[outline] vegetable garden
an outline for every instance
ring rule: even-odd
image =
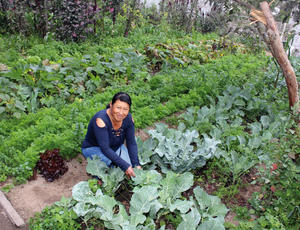
[[[42,153],[55,150],[65,159],[71,159],[80,154],[80,148],[89,119],[97,111],[104,108],[114,93],[121,90],[129,93],[133,101],[132,111],[136,128],[148,134],[148,139],[137,138],[140,160],[144,170],[135,170],[136,177],[129,181],[119,168],[108,168],[98,159],[88,160],[87,174],[101,178],[102,184],[98,184],[96,178],[80,182],[73,187],[71,198],[63,198],[31,219],[29,229],[187,229],[298,229],[300,217],[299,168],[300,139],[299,118],[289,111],[285,82],[271,57],[266,56],[264,52],[257,52],[235,40],[212,34],[203,35],[196,32],[189,34],[173,30],[166,26],[145,25],[131,32],[128,37],[108,36],[96,41],[92,39],[82,43],[65,43],[52,40],[44,41],[32,36],[26,40],[16,35],[0,35],[1,86],[0,93],[0,182],[12,177],[15,184],[25,183],[32,175]],[[237,202],[239,191],[255,184],[260,188],[243,206]],[[239,223],[238,227],[224,220],[229,211],[234,212]],[[300,81],[300,58],[291,57],[292,64]],[[207,184],[214,189],[207,190]]]

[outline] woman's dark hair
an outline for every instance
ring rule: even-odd
[[[115,94],[112,99],[111,104],[113,104],[118,100],[119,100],[128,104],[130,108],[131,106],[131,100],[130,96],[126,93],[122,92],[119,92]],[[110,107],[110,104],[109,104],[105,107],[108,108]]]

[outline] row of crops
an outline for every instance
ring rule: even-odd
[[[4,65],[1,72],[0,107],[0,153],[0,182],[12,177],[16,183],[22,183],[31,177],[41,154],[47,150],[57,149],[63,158],[70,159],[78,155],[88,122],[95,112],[105,107],[114,93],[121,90],[129,93],[133,101],[132,111],[137,129],[153,126],[148,132],[149,138],[143,141],[138,137],[139,155],[143,170],[136,170],[136,177],[131,180],[126,179],[119,168],[107,169],[98,159],[88,160],[87,173],[100,178],[103,183],[100,187],[95,179],[78,183],[73,187],[72,198],[62,200],[45,209],[30,221],[30,229],[92,229],[96,226],[111,229],[231,229],[283,229],[287,226],[293,229],[299,219],[299,194],[297,157],[299,153],[299,131],[296,125],[297,118],[289,113],[284,81],[270,60],[262,54],[253,54],[243,45],[219,38],[209,39],[185,36],[166,42],[138,45],[138,48],[118,48],[114,53],[104,47],[97,46],[97,52],[66,54],[47,59],[43,53],[20,58]],[[250,203],[251,211],[231,206],[229,200],[234,198],[242,184],[241,178],[259,165],[264,165],[266,171],[259,171],[259,177],[250,182],[262,186],[262,192],[254,196]],[[225,217],[230,209],[240,213],[240,225],[236,227],[225,222]],[[209,195],[201,185],[213,181],[220,189]],[[299,69],[299,59],[293,59],[293,66]],[[271,184],[276,190],[270,190]],[[177,111],[182,115],[174,115]]]

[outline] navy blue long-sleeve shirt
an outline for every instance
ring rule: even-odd
[[[135,131],[134,124],[130,112],[124,120],[123,119],[122,125],[119,130],[114,130],[110,119],[105,109],[96,113],[90,121],[88,127],[86,135],[81,148],[85,148],[99,146],[104,155],[108,157],[113,163],[119,167],[124,171],[126,171],[130,165],[129,163],[124,160],[115,152],[124,142],[126,139],[126,145],[128,149],[129,156],[133,167],[140,165],[139,163],[138,154],[137,144],[135,138]],[[102,128],[95,123],[97,118],[102,119],[106,126]]]

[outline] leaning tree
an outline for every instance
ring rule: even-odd
[[[271,11],[270,6],[271,4],[275,5],[274,0],[269,3],[265,1],[261,2],[261,0],[234,0],[230,1],[226,0],[206,0],[210,3],[217,7],[227,10],[231,13],[239,7],[243,7],[243,12],[246,12],[250,18],[252,22],[251,24],[256,26],[258,33],[263,39],[266,45],[279,65],[283,73],[287,85],[289,101],[290,108],[295,110],[299,115],[300,111],[300,106],[298,90],[298,84],[297,80],[296,75],[285,51],[277,25],[277,24]],[[292,0],[286,1],[276,1],[280,8],[281,13],[276,18],[285,24],[291,16],[295,20],[293,21],[300,22],[300,2],[297,0]]]

